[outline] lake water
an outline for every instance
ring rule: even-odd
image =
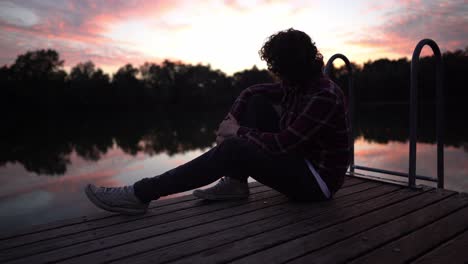
[[[0,231],[21,229],[29,226],[67,218],[89,215],[100,211],[88,201],[83,191],[86,184],[91,183],[102,186],[114,186],[127,185],[145,177],[154,176],[188,161],[201,154],[214,145],[214,130],[224,114],[218,113],[175,113],[163,115],[145,113],[132,118],[116,114],[96,117],[58,119],[49,117],[47,122],[24,118],[16,119],[15,125],[8,128],[8,134],[3,135],[0,165]],[[406,172],[408,168],[408,145],[406,136],[400,136],[407,131],[405,124],[393,123],[392,118],[384,118],[388,125],[381,125],[377,120],[361,118],[356,127],[355,152],[356,165]],[[445,149],[445,189],[468,192],[468,145],[465,136],[448,132],[448,143]],[[436,150],[433,137],[421,133],[422,140],[418,143],[417,174],[436,177]],[[419,181],[416,183],[434,186],[434,183]],[[461,133],[467,129],[463,127],[457,130]],[[406,181],[405,177],[396,179]]]

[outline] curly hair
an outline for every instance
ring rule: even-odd
[[[322,75],[322,71],[324,64],[322,55],[317,49],[315,44],[307,34],[301,31],[292,28],[279,32],[270,36],[259,51],[260,58],[266,62],[269,70],[279,78],[284,81],[288,82],[293,85],[302,85],[319,79]]]

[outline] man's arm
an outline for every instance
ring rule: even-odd
[[[249,98],[255,95],[260,95],[264,96],[270,100],[274,104],[279,104],[283,97],[284,91],[281,85],[277,83],[275,84],[260,84],[251,86],[246,89],[238,96],[225,119],[221,123],[216,133],[216,143],[219,144],[226,138],[234,136],[237,136],[237,131],[239,127],[238,121],[245,108],[246,105]]]
[[[241,126],[237,131],[237,136],[244,138],[253,143],[258,145],[272,154],[297,153],[301,154],[304,150],[303,147],[303,143],[317,135],[325,127],[335,126],[330,121],[334,116],[340,105],[337,102],[336,96],[330,93],[321,93],[318,95],[314,96],[304,110],[291,125],[277,133],[271,133],[263,132],[253,129]]]

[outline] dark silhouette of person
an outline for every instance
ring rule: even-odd
[[[150,201],[168,195],[202,187],[220,179],[212,188],[195,190],[193,194],[201,199],[218,200],[241,199],[249,196],[247,180],[249,176],[261,183],[278,191],[295,201],[322,201],[331,199],[336,191],[342,186],[345,174],[349,165],[350,149],[348,122],[344,94],[336,84],[322,74],[323,58],[309,36],[303,32],[292,28],[277,33],[269,37],[259,52],[261,58],[266,61],[269,70],[277,79],[277,83],[258,84],[245,89],[236,99],[230,111],[218,127],[216,140],[217,145],[195,159],[155,177],[145,178],[129,186],[117,187],[97,187],[91,184],[86,187],[85,191],[89,199],[97,206],[105,210],[127,214],[140,214],[146,212]]]

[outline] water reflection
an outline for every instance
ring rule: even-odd
[[[156,175],[186,162],[203,153],[206,150],[196,150],[178,154],[170,155],[163,153],[151,156],[142,152],[135,155],[127,154],[114,144],[97,162],[84,159],[74,151],[68,156],[71,162],[63,177],[39,177],[34,173],[29,172],[22,166],[18,164],[8,164],[0,169],[0,215],[2,220],[0,224],[0,231],[19,229],[29,226],[67,218],[79,217],[96,213],[100,211],[88,201],[83,192],[83,188],[89,183],[106,186],[118,186],[130,184],[145,177]]]
[[[409,144],[405,142],[390,141],[385,144],[370,142],[364,138],[360,138],[355,141],[355,150],[356,164],[370,167],[390,170],[395,171],[408,172],[408,166],[409,153],[408,155]],[[465,144],[465,149],[450,146],[444,148],[445,154],[445,188],[451,190],[466,192],[468,191],[468,154]],[[437,170],[436,165],[437,156],[436,151],[437,148],[435,144],[423,143],[418,143],[417,148],[417,174],[437,178],[436,174]],[[361,173],[379,176],[395,180],[407,182],[407,178],[385,175],[387,174],[380,175],[376,173],[362,172]],[[417,184],[423,184],[435,187],[435,183],[418,180]]]
[[[162,153],[170,155],[196,149],[206,148],[212,145],[214,132],[227,109],[209,112],[186,111],[167,109],[158,112],[126,113],[122,114],[108,113],[101,113],[90,115],[52,116],[41,117],[21,116],[12,122],[7,122],[0,141],[0,166],[10,163],[21,163],[27,171],[42,175],[64,175],[72,162],[69,156],[73,153],[88,161],[97,161],[113,148],[114,144],[126,154],[135,155],[142,153],[152,155]]]
[[[393,141],[406,142],[409,137],[409,104],[403,104],[387,105],[381,104],[369,104],[360,108],[357,113],[355,122],[356,138],[361,137],[371,142],[386,143]],[[463,147],[467,152],[468,134],[468,123],[465,122],[466,117],[463,112],[451,108],[451,106],[446,106],[445,123],[444,127],[445,133],[445,137],[444,141],[446,146]],[[435,105],[431,104],[421,104],[418,115],[419,116],[417,137],[418,142],[429,143],[436,143]]]
[[[12,122],[6,122],[6,127],[0,140],[0,167],[10,163],[20,163],[27,171],[42,175],[64,175],[72,163],[71,157],[72,152],[87,161],[98,161],[115,146],[124,153],[135,156],[139,153],[150,155],[165,153],[169,155],[210,147],[213,143],[215,130],[227,109],[213,109],[213,111],[187,111],[167,108],[157,112],[123,113],[101,113],[90,115],[76,115],[36,117],[32,118],[28,115],[21,116]],[[355,124],[356,138],[363,137],[366,141],[386,144],[391,141],[407,142],[408,136],[408,129],[407,106],[386,106],[374,105],[363,108],[358,112]],[[447,146],[461,147],[468,152],[468,126],[463,122],[459,122],[462,118],[450,114],[447,122],[446,137],[445,141]],[[422,112],[417,141],[425,143],[435,143],[435,126],[432,113]]]

